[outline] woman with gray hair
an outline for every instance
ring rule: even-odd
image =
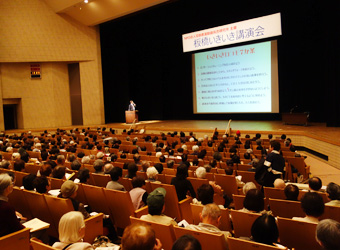
[[[316,231],[316,238],[317,242],[321,245],[323,249],[329,250],[340,249],[340,223],[334,220],[330,219],[325,219],[321,221],[317,224]]]
[[[53,247],[60,249],[71,250],[90,250],[94,249],[90,243],[83,242],[83,238],[85,235],[85,225],[84,218],[81,212],[76,211],[72,211],[67,213],[62,216],[59,222],[59,229],[58,227],[59,234],[59,238],[60,242],[53,243]]]
[[[16,214],[14,207],[8,202],[8,198],[9,194],[13,191],[13,185],[12,178],[6,173],[2,173],[4,174],[0,174],[0,237],[4,236],[11,233],[18,231],[24,228],[24,227],[20,222],[17,217]]]

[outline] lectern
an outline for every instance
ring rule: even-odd
[[[136,120],[135,123],[138,123],[138,111],[125,111],[126,121],[126,123],[133,123],[134,121],[135,120]]]

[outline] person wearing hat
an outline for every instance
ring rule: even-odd
[[[142,215],[140,219],[147,221],[149,221],[164,224],[168,224],[177,225],[177,222],[172,218],[163,214],[165,207],[164,198],[165,200],[166,191],[164,188],[160,187],[154,190],[149,194],[147,199],[148,211],[149,215]]]

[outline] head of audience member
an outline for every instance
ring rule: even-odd
[[[65,198],[74,198],[76,196],[78,188],[78,185],[73,182],[74,181],[68,180],[62,184],[60,191],[62,197]]]
[[[15,160],[14,162],[14,166],[13,164],[14,168],[12,168],[16,171],[20,171],[24,172],[25,168],[25,162],[23,160],[19,159],[20,160]]]
[[[61,154],[59,155],[57,155],[57,161],[56,159],[57,165],[64,165],[65,161],[65,156]]]
[[[25,163],[29,162],[30,157],[28,153],[25,151],[20,154],[20,159],[24,161]]]
[[[327,186],[326,191],[328,195],[328,198],[331,200],[340,200],[340,187],[339,185],[332,182],[330,182]]]
[[[109,174],[112,169],[113,169],[113,165],[110,163],[106,163],[104,166],[104,174]]]
[[[314,191],[318,191],[320,190],[322,186],[322,182],[320,178],[318,177],[313,177],[308,180],[309,188]]]
[[[316,239],[317,241],[323,249],[327,250],[331,250],[340,249],[340,223],[334,220],[330,219],[325,219],[321,221],[317,224],[316,231]]]
[[[221,218],[221,211],[219,207],[215,204],[213,203],[208,204],[204,205],[203,209],[200,215],[201,222],[207,224],[213,225],[217,227],[219,227]]]
[[[38,176],[40,177],[36,177],[33,182],[33,185],[36,191],[37,192],[43,194],[47,193],[50,189],[49,181],[46,176]]]
[[[52,177],[57,179],[61,179],[65,178],[66,169],[67,168],[61,165],[59,165],[55,167],[52,171]]]
[[[1,163],[1,168],[8,169],[9,169],[10,163],[10,162],[6,160],[2,160]]]
[[[77,178],[78,178],[80,183],[84,183],[86,184],[90,178],[90,173],[89,169],[85,168],[82,168],[84,169],[80,169],[78,172],[78,174]]]
[[[200,242],[193,236],[188,234],[187,234],[178,238],[174,243],[172,247],[172,250],[202,250]]]
[[[169,168],[173,168],[175,164],[175,161],[173,160],[168,160],[167,163],[167,167]]]
[[[81,159],[81,163],[84,164],[89,164],[90,162],[90,157],[88,156],[83,156]]]
[[[122,169],[119,167],[113,167],[113,168],[110,172],[110,176],[112,181],[118,181],[120,177],[121,179],[122,175]]]
[[[135,188],[140,188],[144,187],[146,183],[145,182],[144,178],[143,178],[139,176],[134,176],[131,182],[131,183],[134,189]]]
[[[95,159],[93,166],[95,170],[96,173],[102,173],[103,171],[104,163],[101,159],[97,159],[96,161]]]
[[[180,164],[177,168],[176,176],[179,180],[183,180],[187,178],[188,176],[188,168],[186,164]]]
[[[206,169],[203,167],[198,167],[195,172],[197,178],[204,179],[206,176]]]
[[[228,175],[233,175],[233,168],[231,166],[227,166],[225,169],[225,174]]]
[[[281,145],[279,141],[276,141],[274,140],[270,142],[270,148],[271,150],[280,151],[281,147]]]
[[[29,190],[34,190],[34,186],[33,183],[36,177],[36,175],[31,173],[32,174],[27,175],[23,177],[22,182],[24,189]]]
[[[103,152],[99,151],[96,155],[96,159],[98,159],[102,160],[104,157],[105,156]]]
[[[160,187],[155,189],[148,195],[147,199],[148,211],[150,215],[160,215],[164,212],[165,206],[165,200],[166,190],[163,188]]]
[[[135,177],[138,170],[138,166],[133,162],[134,163],[129,163],[128,166],[128,178],[132,179],[133,178]]]
[[[273,243],[277,243],[279,236],[278,225],[277,227],[276,221],[274,216],[266,214],[263,214],[255,220],[251,228],[251,231],[252,239],[256,242],[269,245],[273,245]]]
[[[13,190],[13,182],[12,178],[9,174],[5,173],[1,173],[3,174],[0,174],[0,195],[6,196],[7,197]]]
[[[213,203],[214,195],[214,191],[213,187],[209,184],[202,184],[197,190],[197,199],[204,205],[208,204]]]
[[[324,207],[325,207],[323,199],[321,195],[315,192],[306,192],[301,199],[301,206],[305,214],[312,217],[319,218],[324,212]]]
[[[264,210],[264,196],[262,192],[260,190],[256,189],[250,189],[246,194],[243,204],[246,209],[253,212],[260,212]]]
[[[285,188],[284,191],[285,197],[286,195],[286,200],[297,201],[298,201],[299,191],[298,187],[296,185],[292,184],[288,184]]]
[[[157,164],[153,165],[157,170],[160,175],[163,171],[163,164],[161,163],[155,163]]]
[[[276,180],[275,178],[274,184],[274,188],[283,189],[285,188],[285,183],[283,179],[279,178],[277,178]]]
[[[85,225],[84,218],[81,212],[76,211],[72,211],[67,213],[62,216],[59,222],[59,229],[58,227],[59,234],[59,238],[60,242],[67,244],[74,243],[81,241],[85,235]]]
[[[242,190],[244,195],[246,195],[249,190],[253,189],[257,189],[257,188],[254,182],[248,182],[243,186],[243,190]]]
[[[148,167],[146,171],[146,172],[148,179],[152,180],[156,180],[158,172],[156,168],[154,167]]]
[[[137,250],[135,249],[148,250],[161,249],[161,242],[155,237],[155,233],[151,226],[143,222],[137,222],[139,223],[134,223],[125,228],[121,241],[121,250]]]
[[[81,167],[81,163],[77,160],[73,160],[71,163],[71,169],[76,171],[80,171],[79,170]]]

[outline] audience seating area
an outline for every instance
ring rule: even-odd
[[[119,158],[111,164],[117,167],[123,168],[125,163],[134,162],[132,153],[139,145],[144,151],[138,151],[142,161],[147,161],[152,166],[161,162],[152,143],[145,141],[146,134],[127,134],[117,135],[108,131],[90,130],[87,135],[100,135],[106,138],[111,137],[108,144],[102,139],[96,141],[91,137],[86,136],[77,131],[72,134],[60,133],[60,140],[65,140],[68,146],[71,141],[76,141],[75,152],[60,152],[67,158],[72,154],[76,155],[81,152],[88,156],[92,156],[90,162],[80,167],[90,169],[90,178],[87,184],[78,183],[77,199],[81,202],[88,205],[99,214],[86,220],[86,233],[85,240],[91,243],[96,236],[103,234],[102,215],[107,214],[117,228],[123,229],[130,224],[139,221],[140,216],[148,213],[147,206],[138,210],[134,210],[129,192],[132,188],[131,179],[124,178],[120,181],[128,191],[118,191],[105,189],[107,182],[111,180],[110,175],[96,174],[93,165],[98,150],[86,148],[87,143],[93,143],[106,149],[107,154],[115,154]],[[224,171],[230,158],[229,148],[235,143],[235,137],[229,137],[227,146],[221,154],[223,159],[208,173],[206,179],[198,179],[195,175],[196,168],[207,164],[211,161],[219,143],[224,139],[220,136],[210,148],[207,140],[196,142],[188,141],[189,137],[183,138],[167,135],[165,140],[157,139],[156,143],[171,147],[173,142],[178,142],[174,147],[175,151],[184,144],[188,147],[183,152],[187,154],[190,162],[197,158],[192,149],[194,145],[200,144],[199,150],[206,149],[206,156],[198,161],[198,166],[190,166],[188,179],[196,190],[200,185],[214,181],[221,186],[225,194],[234,200],[235,209],[239,209],[243,207],[244,196],[242,191],[237,185],[235,175],[241,175],[244,182],[255,182],[254,172],[248,172],[250,160],[244,158],[245,149],[240,146],[237,153],[240,157],[241,163],[233,165],[234,175],[226,175]],[[29,219],[36,217],[51,224],[48,230],[49,236],[58,237],[58,222],[63,214],[74,209],[70,200],[20,189],[23,177],[31,173],[37,174],[43,161],[40,152],[28,151],[30,157],[37,159],[25,164],[24,172],[12,170],[13,163],[12,154],[19,149],[14,147],[12,152],[1,152],[3,160],[7,160],[12,164],[9,169],[0,168],[0,173],[11,172],[16,176],[15,187],[8,199],[15,209]],[[289,248],[302,249],[316,249],[315,234],[315,225],[290,220],[294,216],[304,216],[299,202],[285,201],[284,190],[264,187],[264,193],[266,201],[275,216],[279,216],[278,221],[281,243]],[[146,189],[150,192],[160,186],[166,189],[167,193],[165,200],[165,214],[180,221],[184,219],[189,223],[199,224],[199,214],[204,206],[192,204],[192,197],[178,202],[175,187],[169,184],[171,180],[176,174],[176,170],[181,161],[180,157],[171,157],[164,147],[161,151],[168,159],[172,159],[176,162],[173,168],[167,168],[167,163],[162,163],[164,170],[158,177],[161,184],[147,182]],[[261,249],[266,250],[278,248],[244,240],[235,239],[242,236],[249,237],[251,225],[260,214],[243,212],[231,209],[222,209],[222,230],[233,232],[235,238],[229,238],[229,249]],[[194,231],[183,228],[147,222],[154,228],[157,237],[161,239],[165,250],[170,249],[174,241],[183,234],[190,234],[200,240],[203,249],[226,249],[224,238],[223,234],[213,234]],[[286,176],[282,177],[287,180],[294,181],[294,177],[290,169],[292,165],[303,175],[305,180],[309,178],[310,168],[305,163],[303,157],[295,157],[281,141],[283,155],[286,160]],[[0,238],[0,249],[29,249],[29,232],[25,229],[13,234]],[[340,221],[340,212],[339,208],[327,206],[323,218],[332,218]],[[65,180],[48,177],[52,189],[59,189]],[[32,239],[31,243],[34,250],[55,249]],[[48,133],[37,137],[50,142],[58,142],[58,136],[52,138]],[[64,166],[68,168],[67,172],[73,174],[72,181],[77,177],[78,171],[71,170],[70,164],[67,160]],[[253,152],[258,158],[262,158],[261,151],[256,150],[256,144],[252,142]],[[117,148],[113,148],[112,138],[122,141]],[[265,149],[269,147],[269,139],[262,139],[262,145]],[[138,140],[135,146],[128,137],[134,138]],[[29,140],[33,140],[34,136],[24,135]],[[139,176],[147,177],[144,172],[138,172]],[[308,247],[301,248],[308,241]],[[5,138],[12,142],[16,139]],[[151,139],[157,135],[150,134]],[[124,168],[123,175],[127,173]],[[122,158],[123,153],[127,158]],[[245,139],[241,138],[243,144]]]

